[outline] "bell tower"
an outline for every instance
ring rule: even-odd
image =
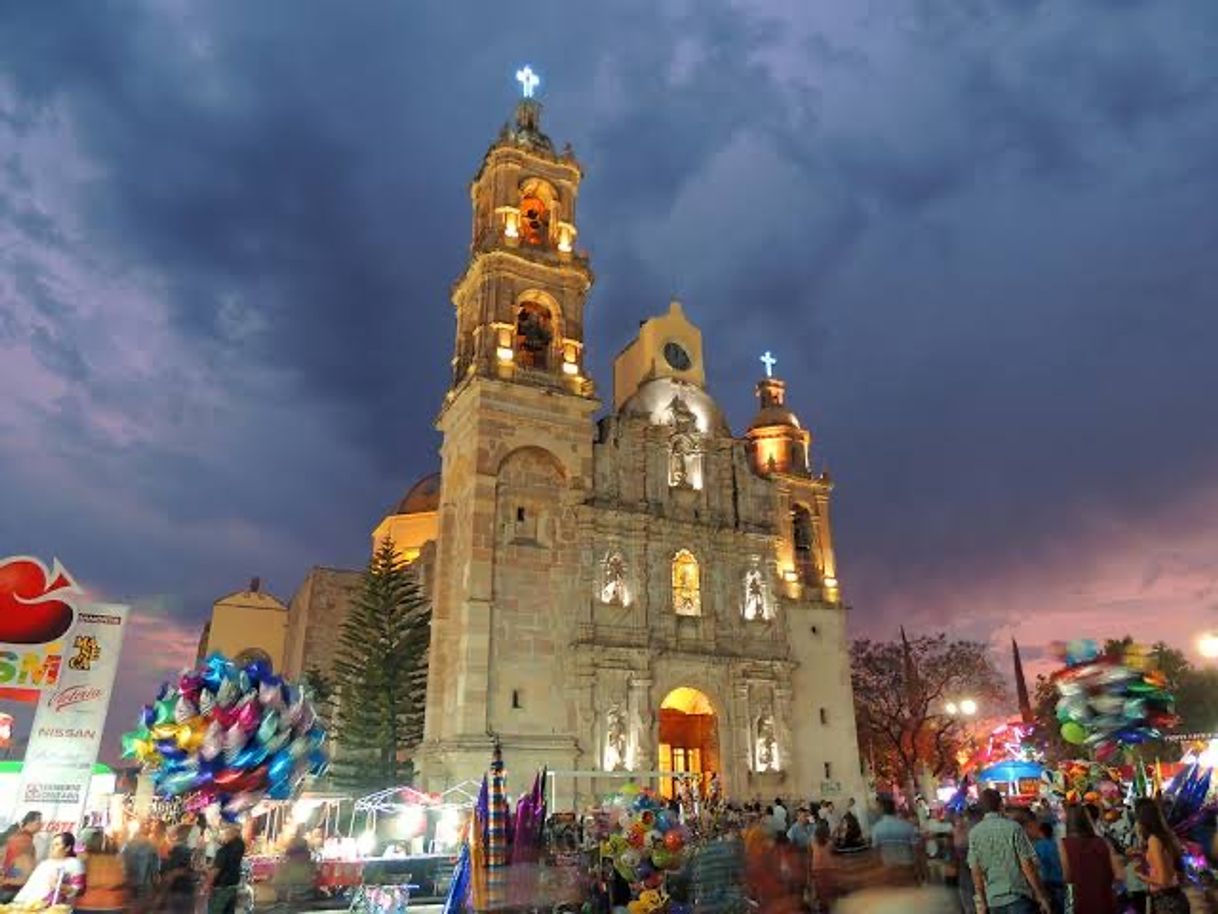
[[[538,81],[527,66],[516,75],[524,91],[513,115],[487,151],[469,188],[473,219],[469,261],[451,290],[456,322],[451,382],[436,423],[442,435],[438,531],[424,741],[415,755],[426,789],[439,789],[480,775],[495,741],[522,773],[546,764],[552,770],[576,769],[579,751],[564,655],[574,636],[571,608],[580,602],[580,513],[593,484],[594,415],[600,406],[584,367],[584,307],[593,278],[586,256],[576,250],[576,206],[582,171],[569,146],[559,152],[541,127],[541,106],[533,96]]]
[[[451,399],[473,375],[538,386],[586,397],[594,396],[593,383],[584,376],[584,306],[594,278],[585,255],[576,251],[576,206],[582,172],[569,145],[558,153],[541,127],[541,105],[530,95],[525,96],[488,151],[470,187],[473,218],[470,260],[451,293],[457,320]],[[522,85],[530,92],[537,82],[531,71],[521,71]]]

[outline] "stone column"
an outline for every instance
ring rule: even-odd
[[[749,705],[749,684],[745,682],[737,682],[734,687],[732,697],[732,720],[724,723],[731,725],[723,728],[724,734],[735,742],[735,746],[721,746],[721,754],[726,758],[729,750],[735,760],[733,777],[730,783],[731,790],[738,798],[749,799],[742,795],[747,788],[749,776],[754,767],[751,711]]]
[[[628,686],[628,711],[631,723],[630,730],[630,745],[633,750],[633,770],[654,770],[657,750],[656,713],[651,697],[652,679],[647,675],[631,675]]]
[[[778,742],[779,770],[785,772],[794,772],[793,755],[791,709],[791,690],[783,686],[776,686],[774,690],[774,707],[776,738]]]

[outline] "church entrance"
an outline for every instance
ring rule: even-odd
[[[700,691],[687,687],[677,687],[662,700],[659,713],[659,770],[686,773],[689,781],[705,793],[712,775],[720,772],[720,764],[717,717],[708,697]],[[671,798],[677,790],[674,777],[661,778],[660,791],[665,798]]]

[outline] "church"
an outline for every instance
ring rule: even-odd
[[[373,548],[387,536],[418,571],[433,605],[424,741],[415,754],[422,788],[436,790],[482,775],[496,740],[522,781],[543,765],[553,773],[556,804],[583,803],[621,786],[625,771],[671,792],[673,771],[716,783],[728,797],[864,798],[850,684],[846,607],[837,575],[830,520],[831,480],[813,469],[811,434],[793,412],[767,352],[757,389],[758,411],[742,436],[734,435],[706,385],[703,335],[678,301],[644,321],[613,362],[611,402],[604,402],[586,368],[585,307],[594,279],[587,254],[577,247],[581,167],[569,145],[559,151],[541,128],[541,108],[525,81],[525,96],[484,157],[469,188],[473,220],[469,259],[452,288],[455,327],[450,384],[435,423],[442,435],[439,471],[418,481],[372,532]],[[359,571],[315,567],[286,606],[256,586],[217,601],[203,648],[262,652],[289,676],[330,668],[339,626],[359,581]]]

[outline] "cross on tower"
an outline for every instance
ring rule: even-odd
[[[521,84],[523,96],[525,98],[532,98],[536,87],[540,84],[540,79],[532,70],[530,66],[526,65],[525,67],[517,71],[515,75],[516,80]]]
[[[760,357],[760,361],[765,365],[766,377],[771,379],[773,376],[773,368],[777,361],[768,350]]]

